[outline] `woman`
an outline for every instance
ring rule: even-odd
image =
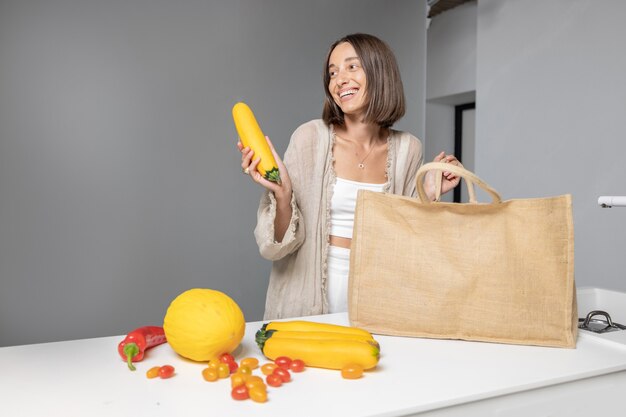
[[[324,84],[326,95],[322,120],[314,120],[300,126],[293,134],[282,162],[269,142],[280,171],[281,185],[265,180],[256,170],[259,160],[250,149],[237,143],[242,155],[241,169],[265,189],[257,214],[256,240],[262,256],[273,261],[266,301],[265,320],[347,311],[347,288],[350,246],[356,194],[358,188],[409,196],[416,196],[415,177],[423,158],[421,142],[409,133],[394,130],[390,127],[405,114],[403,86],[394,54],[385,43],[372,35],[353,34],[338,40],[330,47],[324,67]],[[442,194],[459,184],[459,178],[450,173],[443,172]],[[425,189],[434,201],[434,174],[429,173],[425,180]],[[455,157],[441,152],[434,160],[459,165]]]

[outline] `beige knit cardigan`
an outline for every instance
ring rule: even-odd
[[[292,216],[286,234],[281,242],[274,241],[274,222],[276,210],[276,201],[272,192],[265,191],[261,199],[257,215],[257,225],[254,232],[261,256],[273,262],[266,299],[264,319],[273,319],[322,314],[328,313],[326,274],[327,255],[330,226],[330,204],[336,177],[334,172],[332,151],[335,139],[334,130],[321,120],[313,120],[302,125],[294,132],[284,156],[284,161],[293,185]],[[415,175],[423,160],[421,141],[408,133],[391,130],[388,140],[387,179],[383,192],[410,196],[416,196]]]

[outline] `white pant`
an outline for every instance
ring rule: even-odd
[[[327,289],[329,313],[347,312],[348,308],[348,279],[349,271],[350,249],[333,246],[329,246],[327,261],[327,280],[328,282]]]

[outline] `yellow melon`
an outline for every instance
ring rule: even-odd
[[[197,288],[185,291],[174,299],[167,310],[164,320],[163,326],[167,340],[173,350],[182,356],[195,361],[206,361],[216,357],[223,353],[235,351],[244,336],[245,326],[244,314],[234,300],[227,295],[217,290]]]

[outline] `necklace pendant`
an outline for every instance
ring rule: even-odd
[[[359,163],[358,166],[358,168],[363,169],[365,168],[365,165],[363,163]]]

